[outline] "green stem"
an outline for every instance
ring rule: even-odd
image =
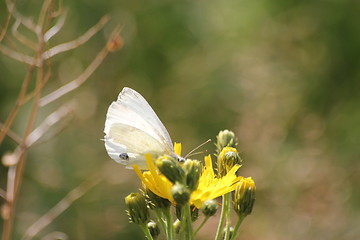
[[[223,227],[229,211],[229,209],[228,205],[230,197],[229,193],[222,195],[222,207],[220,219],[216,235],[215,240],[220,240],[221,236],[223,232]]]
[[[175,239],[175,233],[173,225],[172,214],[171,216],[170,208],[168,208],[164,210],[164,214],[166,219],[166,231],[167,238],[168,240],[172,240]]]
[[[202,228],[209,218],[209,216],[206,216],[202,222],[196,230],[193,235],[194,237],[196,235],[198,231]]]
[[[158,221],[160,224],[163,231],[167,234],[167,227],[165,222],[164,221],[162,211],[158,209],[155,209],[155,212],[158,219]],[[170,239],[169,237],[168,239]]]
[[[187,240],[191,240],[193,235],[193,231],[192,226],[190,207],[189,203],[182,205],[182,226],[184,230],[185,238]]]
[[[140,224],[140,226],[148,240],[154,240],[152,236],[151,235],[150,231],[147,226],[146,223],[142,223],[144,224]]]
[[[240,215],[237,220],[237,222],[234,229],[233,234],[230,240],[235,240],[237,238],[239,230],[239,228],[244,219],[245,219],[246,215]]]
[[[226,209],[226,228],[224,240],[229,240],[230,236],[231,217],[231,192],[230,192],[226,194],[225,193]]]

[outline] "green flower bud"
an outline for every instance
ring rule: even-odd
[[[222,132],[221,130],[217,136],[217,141],[216,145],[217,149],[217,154],[219,154],[225,146],[226,147],[231,147],[235,148],[237,145],[237,140],[235,135],[234,132],[227,130],[223,130]]]
[[[241,161],[242,161],[236,149],[231,147],[224,147],[218,156],[217,163],[218,176],[219,175],[221,177],[226,175],[235,165],[240,165]]]
[[[171,190],[171,195],[172,193],[173,198],[177,204],[182,205],[188,202],[190,198],[190,193],[188,189],[182,184],[181,184],[178,183],[174,185]]]
[[[186,184],[191,193],[192,192],[197,189],[199,181],[200,175],[201,175],[202,167],[200,162],[196,160],[192,160],[188,159],[190,160],[186,160],[183,166],[184,171],[185,169],[186,180]]]
[[[237,185],[235,190],[233,203],[235,212],[240,216],[245,216],[251,214],[255,200],[255,195],[256,189],[255,184],[251,177],[247,177],[249,178],[243,178]]]
[[[147,222],[149,218],[149,210],[148,210],[145,198],[142,194],[138,193],[130,193],[125,199],[125,203],[128,208],[128,211],[127,211],[131,221],[137,224],[142,224]]]
[[[167,199],[165,199],[157,195],[150,190],[151,189],[145,188],[146,198],[148,202],[151,209],[156,209],[154,208],[162,209],[166,209],[170,207],[171,206],[171,202]]]
[[[218,207],[218,205],[216,201],[214,200],[208,200],[204,202],[201,209],[203,214],[207,217],[209,217],[215,215],[217,211]]]
[[[185,173],[178,161],[167,155],[166,155],[157,159],[155,163],[158,168],[163,175],[170,181],[175,184],[177,182],[184,182],[185,177]]]
[[[160,230],[158,226],[154,221],[150,221],[147,225],[148,228],[152,237],[155,238],[160,234]]]

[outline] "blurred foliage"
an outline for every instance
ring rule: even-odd
[[[132,87],[142,94],[149,102],[167,127],[174,141],[182,142],[186,152],[226,128],[235,131],[239,138],[239,147],[244,160],[240,175],[253,177],[257,186],[257,199],[253,213],[244,222],[241,239],[360,239],[360,231],[357,225],[360,220],[359,190],[360,150],[360,93],[360,30],[358,26],[360,6],[358,1],[345,0],[317,1],[177,1],[108,1],[93,0],[89,1],[63,1],[69,12],[63,32],[53,40],[53,44],[70,40],[83,33],[106,13],[113,18],[104,31],[88,43],[70,52],[57,56],[53,64],[54,79],[44,91],[48,93],[77,76],[92,60],[103,44],[112,27],[119,23],[123,26],[124,48],[108,57],[103,64],[81,88],[41,110],[40,117],[44,117],[67,100],[74,99],[78,102],[75,120],[56,138],[32,149],[29,154],[15,221],[15,239],[19,238],[26,229],[70,191],[92,174],[101,171],[107,179],[78,200],[39,235],[38,239],[53,231],[65,232],[71,239],[142,239],[142,234],[134,224],[129,224],[124,209],[124,197],[141,185],[134,173],[113,162],[107,155],[102,141],[105,116],[108,107],[124,86]],[[0,54],[0,120],[4,121],[14,103],[27,67]],[[40,7],[38,1],[21,1],[16,4],[28,16],[37,15]],[[26,104],[17,118],[12,130],[22,135],[24,130],[22,118],[28,115],[30,104]],[[13,150],[14,144],[8,137],[0,147],[0,154]],[[204,240],[213,235],[211,224],[217,225],[215,218],[201,234]],[[0,187],[5,189],[6,167],[0,166]],[[0,2],[1,25],[6,20],[5,4]]]

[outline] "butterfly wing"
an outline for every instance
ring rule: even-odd
[[[144,169],[144,154],[149,153],[154,155],[158,155],[166,153],[171,154],[173,151],[173,147],[171,139],[166,129],[151,107],[141,95],[135,91],[129,88],[124,88],[120,93],[117,101],[112,103],[108,109],[104,132],[105,132],[105,146],[111,158],[120,163],[130,166],[135,163]],[[127,155],[120,156],[121,153],[126,153]]]

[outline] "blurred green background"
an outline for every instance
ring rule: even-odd
[[[104,29],[86,44],[74,50],[55,57],[53,61],[53,77],[45,89],[46,94],[79,75],[101,49],[113,27],[121,23],[125,46],[119,51],[111,54],[82,87],[40,110],[37,124],[58,107],[72,99],[77,102],[75,118],[63,132],[55,138],[30,150],[16,214],[14,239],[19,239],[27,228],[76,186],[95,173],[101,173],[106,179],[77,201],[34,239],[40,239],[54,231],[65,232],[70,239],[145,239],[137,226],[129,223],[124,210],[124,197],[141,186],[134,173],[117,164],[108,157],[102,141],[105,116],[108,107],[125,85],[141,93],[149,102],[167,127],[173,141],[182,142],[184,154],[209,138],[214,139],[219,130],[228,129],[235,131],[239,140],[239,149],[244,160],[240,175],[253,177],[257,186],[257,198],[253,214],[244,221],[239,239],[360,239],[360,203],[360,107],[360,30],[359,23],[360,2],[348,0],[312,1],[235,1],[165,1],[114,1],[79,1],[63,1],[69,12],[63,31],[50,43],[54,45],[71,40],[82,34],[104,15],[109,14],[111,20]],[[14,103],[28,67],[0,54],[0,121],[4,122]],[[41,6],[37,1],[19,0],[16,5],[25,15],[36,17]],[[31,104],[26,104],[19,114],[12,129],[22,135]],[[211,239],[218,221],[213,218],[198,239]],[[16,148],[14,142],[7,138],[0,147],[1,155]],[[0,166],[0,187],[5,189],[7,168]],[[5,22],[6,12],[5,4],[0,2],[1,26]],[[207,148],[211,153],[214,149],[210,143]]]

